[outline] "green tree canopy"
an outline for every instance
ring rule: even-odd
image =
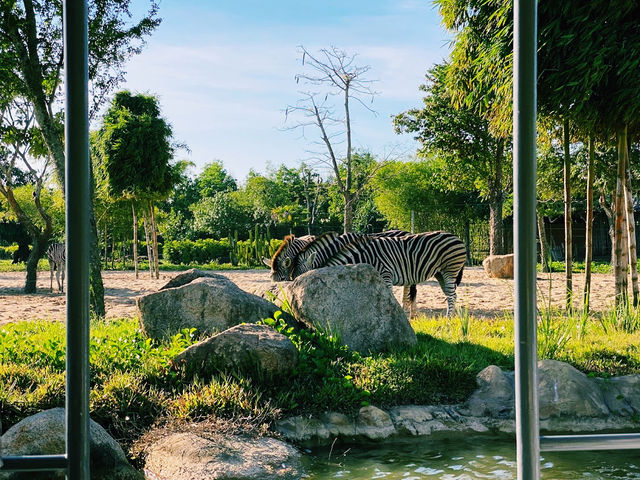
[[[110,195],[115,197],[148,198],[156,199],[167,196],[177,181],[176,173],[170,163],[174,153],[171,127],[160,115],[160,108],[156,97],[141,94],[133,95],[127,90],[117,93],[110,107],[105,115],[99,137],[99,149]]]
[[[206,164],[201,173],[196,180],[196,185],[199,191],[200,197],[213,197],[217,192],[233,191],[237,190],[237,185],[236,181],[224,168],[223,163],[219,160],[215,160],[207,164]]]

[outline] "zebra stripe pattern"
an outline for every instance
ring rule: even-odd
[[[56,279],[59,291],[63,293],[66,265],[66,253],[65,244],[61,243],[53,243],[47,248],[46,254],[49,262],[50,272],[50,291],[53,291],[53,282],[54,270],[56,273]]]
[[[368,238],[391,237],[398,237],[412,234],[401,230],[392,230],[368,235],[356,233],[339,234],[334,232],[330,232],[322,235],[317,238],[303,247],[295,257],[291,271],[291,281],[309,270],[319,268],[326,265],[326,262],[337,253],[340,249],[349,244],[362,241]]]
[[[392,237],[400,237],[410,235],[410,233],[402,230],[391,230],[367,235],[365,234],[353,233],[339,234],[332,232],[324,234],[305,246],[294,258],[290,278],[292,280],[309,270],[325,266],[327,260],[337,253],[341,248],[348,244],[360,241],[367,238]],[[411,318],[415,316],[415,301],[417,293],[417,286],[414,284],[404,286],[402,301],[403,308],[405,311],[409,310]]]
[[[266,266],[271,267],[271,279],[276,282],[290,280],[293,261],[302,249],[314,241],[316,237],[312,235],[308,235],[296,238],[294,235],[289,235],[284,238],[283,242],[276,251],[271,259],[263,258],[263,262]]]
[[[371,264],[381,275],[387,285],[415,285],[435,276],[447,300],[447,316],[453,315],[456,296],[456,288],[461,282],[466,255],[466,247],[460,238],[447,232],[432,232],[398,237],[389,237],[367,238],[346,245],[326,261],[326,266],[363,263]]]

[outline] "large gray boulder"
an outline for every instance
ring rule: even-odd
[[[226,278],[221,275],[208,271],[193,268],[188,270],[177,275],[169,280],[166,284],[159,288],[159,290],[163,290],[171,288],[176,288],[190,283],[197,278]]]
[[[46,410],[26,418],[16,424],[4,433],[0,439],[0,452],[2,456],[35,455],[52,455],[65,453],[65,411],[62,407]],[[92,480],[144,480],[143,475],[130,466],[122,449],[118,444],[99,424],[90,419],[90,468]],[[19,472],[0,473],[0,478],[15,480],[32,480],[57,478],[65,479],[64,472],[51,473]]]
[[[631,417],[640,414],[640,375],[629,375],[604,379],[600,378],[596,379],[603,393],[605,401],[610,411],[617,415],[625,417]]]
[[[146,450],[147,455],[146,459],[145,470],[149,478],[180,480],[296,480],[302,477],[301,455],[295,448],[281,441],[268,437],[253,439],[232,435],[206,435],[186,432],[170,434],[151,444]]]
[[[513,373],[505,373],[498,366],[492,365],[487,367],[477,374],[476,380],[478,387],[468,400],[467,405],[471,415],[478,417],[487,416],[494,418],[514,418],[514,411],[515,393]]]
[[[297,362],[297,350],[289,338],[277,332],[267,325],[243,324],[231,328],[214,336],[190,346],[171,360],[174,366],[184,368],[187,373],[196,372],[202,376],[207,376],[221,370],[226,371],[242,371],[266,380],[271,380],[280,378],[293,370]]]
[[[506,255],[492,255],[487,257],[483,260],[482,264],[488,276],[492,278],[509,279],[514,279],[514,254],[508,254]]]
[[[336,336],[340,342],[357,351],[374,353],[391,349],[413,346],[417,341],[415,334],[405,314],[393,295],[391,289],[384,284],[378,272],[368,264],[325,267],[312,270],[298,277],[288,285],[285,291],[295,319],[313,328]]]
[[[583,373],[566,363],[553,360],[543,360],[538,362],[538,388],[540,420],[552,417],[574,416],[579,417],[603,417],[609,414],[609,410],[607,406],[602,392],[596,382],[589,378]]]
[[[225,277],[218,275],[207,277],[199,277],[184,285],[174,288],[169,288],[137,298],[136,301],[141,327],[148,336],[155,339],[166,339],[186,328],[196,328],[200,333],[212,335],[242,323],[255,323],[265,318],[272,317],[278,308],[272,303],[242,290]]]

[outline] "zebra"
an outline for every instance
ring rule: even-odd
[[[314,241],[316,237],[313,235],[307,235],[297,238],[293,235],[288,235],[284,238],[283,242],[270,259],[263,257],[262,260],[265,265],[271,268],[271,278],[274,282],[290,280],[290,273],[294,259],[301,250],[310,243]]]
[[[333,232],[329,232],[324,234],[302,247],[299,253],[297,253],[293,259],[293,263],[289,270],[290,277],[286,280],[292,280],[309,270],[324,266],[327,260],[346,244],[359,241],[364,238],[393,237],[397,237],[411,235],[410,233],[402,230],[389,230],[387,231],[370,234],[350,233],[340,234]],[[404,286],[402,298],[402,304],[405,311],[409,309],[410,305],[414,304],[417,293],[417,288],[415,284]],[[308,266],[306,265],[311,255],[315,256]],[[411,311],[410,313],[413,318],[415,312]]]
[[[59,291],[63,292],[66,264],[66,253],[65,244],[61,243],[53,243],[48,248],[46,252],[50,269],[50,291],[53,291],[53,281],[54,269],[56,273],[56,279]]]
[[[343,247],[348,244],[361,241],[366,238],[391,237],[396,237],[410,235],[410,233],[400,230],[392,230],[383,232],[371,234],[350,233],[340,234],[333,232],[325,233],[303,247],[295,257],[290,272],[290,281],[311,269],[319,268],[325,265],[328,259],[334,255]]]
[[[430,232],[403,236],[391,237],[362,238],[358,241],[345,245],[324,262],[323,266],[365,263],[371,264],[381,275],[385,283],[390,287],[394,285],[415,285],[424,281],[431,277],[435,277],[447,299],[447,316],[453,316],[456,294],[456,287],[460,284],[466,259],[466,248],[461,239],[451,233],[443,232]],[[316,266],[315,258],[317,254],[312,251],[305,262],[300,262],[296,273]],[[415,312],[415,296],[409,298],[411,315]]]

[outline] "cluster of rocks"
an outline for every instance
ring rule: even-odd
[[[357,442],[365,440],[378,440],[394,437],[431,435],[435,432],[461,432],[465,433],[496,432],[515,433],[515,392],[513,372],[506,372],[495,366],[489,366],[477,375],[478,388],[464,404],[456,405],[421,406],[399,406],[384,410],[374,407],[363,407],[354,418],[337,413],[326,413],[317,417],[301,416],[288,418],[279,422],[277,428],[284,438],[302,445],[329,445],[337,438],[345,442]],[[568,433],[637,430],[637,417],[640,412],[640,374],[605,379],[599,378],[590,378],[570,365],[559,361],[543,360],[538,363],[538,394],[540,427],[543,432]]]
[[[192,270],[175,278],[158,292],[139,298],[137,302],[142,329],[152,338],[167,339],[184,329],[194,328],[208,337],[184,350],[173,359],[174,366],[205,377],[221,370],[248,373],[267,381],[281,377],[296,367],[297,351],[289,339],[267,326],[255,323],[276,313],[277,306],[261,297],[244,292],[225,277],[212,273]],[[344,442],[377,441],[392,437],[430,435],[435,432],[514,432],[514,374],[491,365],[477,376],[478,388],[465,404],[442,406],[398,406],[385,410],[372,406],[363,407],[356,415],[349,416],[336,412],[327,412],[317,417],[301,416],[283,419],[276,426],[282,438],[299,445],[327,445],[338,439]],[[352,349],[370,353],[416,344],[416,337],[402,309],[374,269],[366,264],[314,269],[292,282],[283,290],[294,317],[283,314],[285,321],[330,333]],[[160,436],[146,448],[145,476],[156,479],[297,479],[304,475],[300,452],[290,444],[273,438],[256,438],[189,431],[181,431]],[[605,379],[590,378],[565,363],[546,360],[539,363],[539,398],[541,429],[555,432],[587,432],[636,428],[640,405],[640,375]],[[1,455],[56,454],[64,452],[64,409],[52,409],[28,418],[10,428],[0,439]],[[141,473],[129,466],[121,448],[97,423],[91,422],[91,447],[92,477],[128,480],[143,478]],[[36,474],[0,473],[0,478],[38,478]]]
[[[415,334],[401,307],[376,270],[367,264],[319,268],[297,278],[283,289],[285,300],[290,306],[295,319],[284,313],[283,318],[289,322],[302,324],[306,327],[330,333],[352,349],[366,353],[373,353],[410,346],[417,342]],[[186,328],[196,328],[201,334],[214,335],[242,323],[255,323],[274,314],[279,308],[276,304],[242,290],[224,276],[193,269],[178,276],[159,291],[137,299],[137,306],[142,328],[149,337],[157,339],[167,339]]]

